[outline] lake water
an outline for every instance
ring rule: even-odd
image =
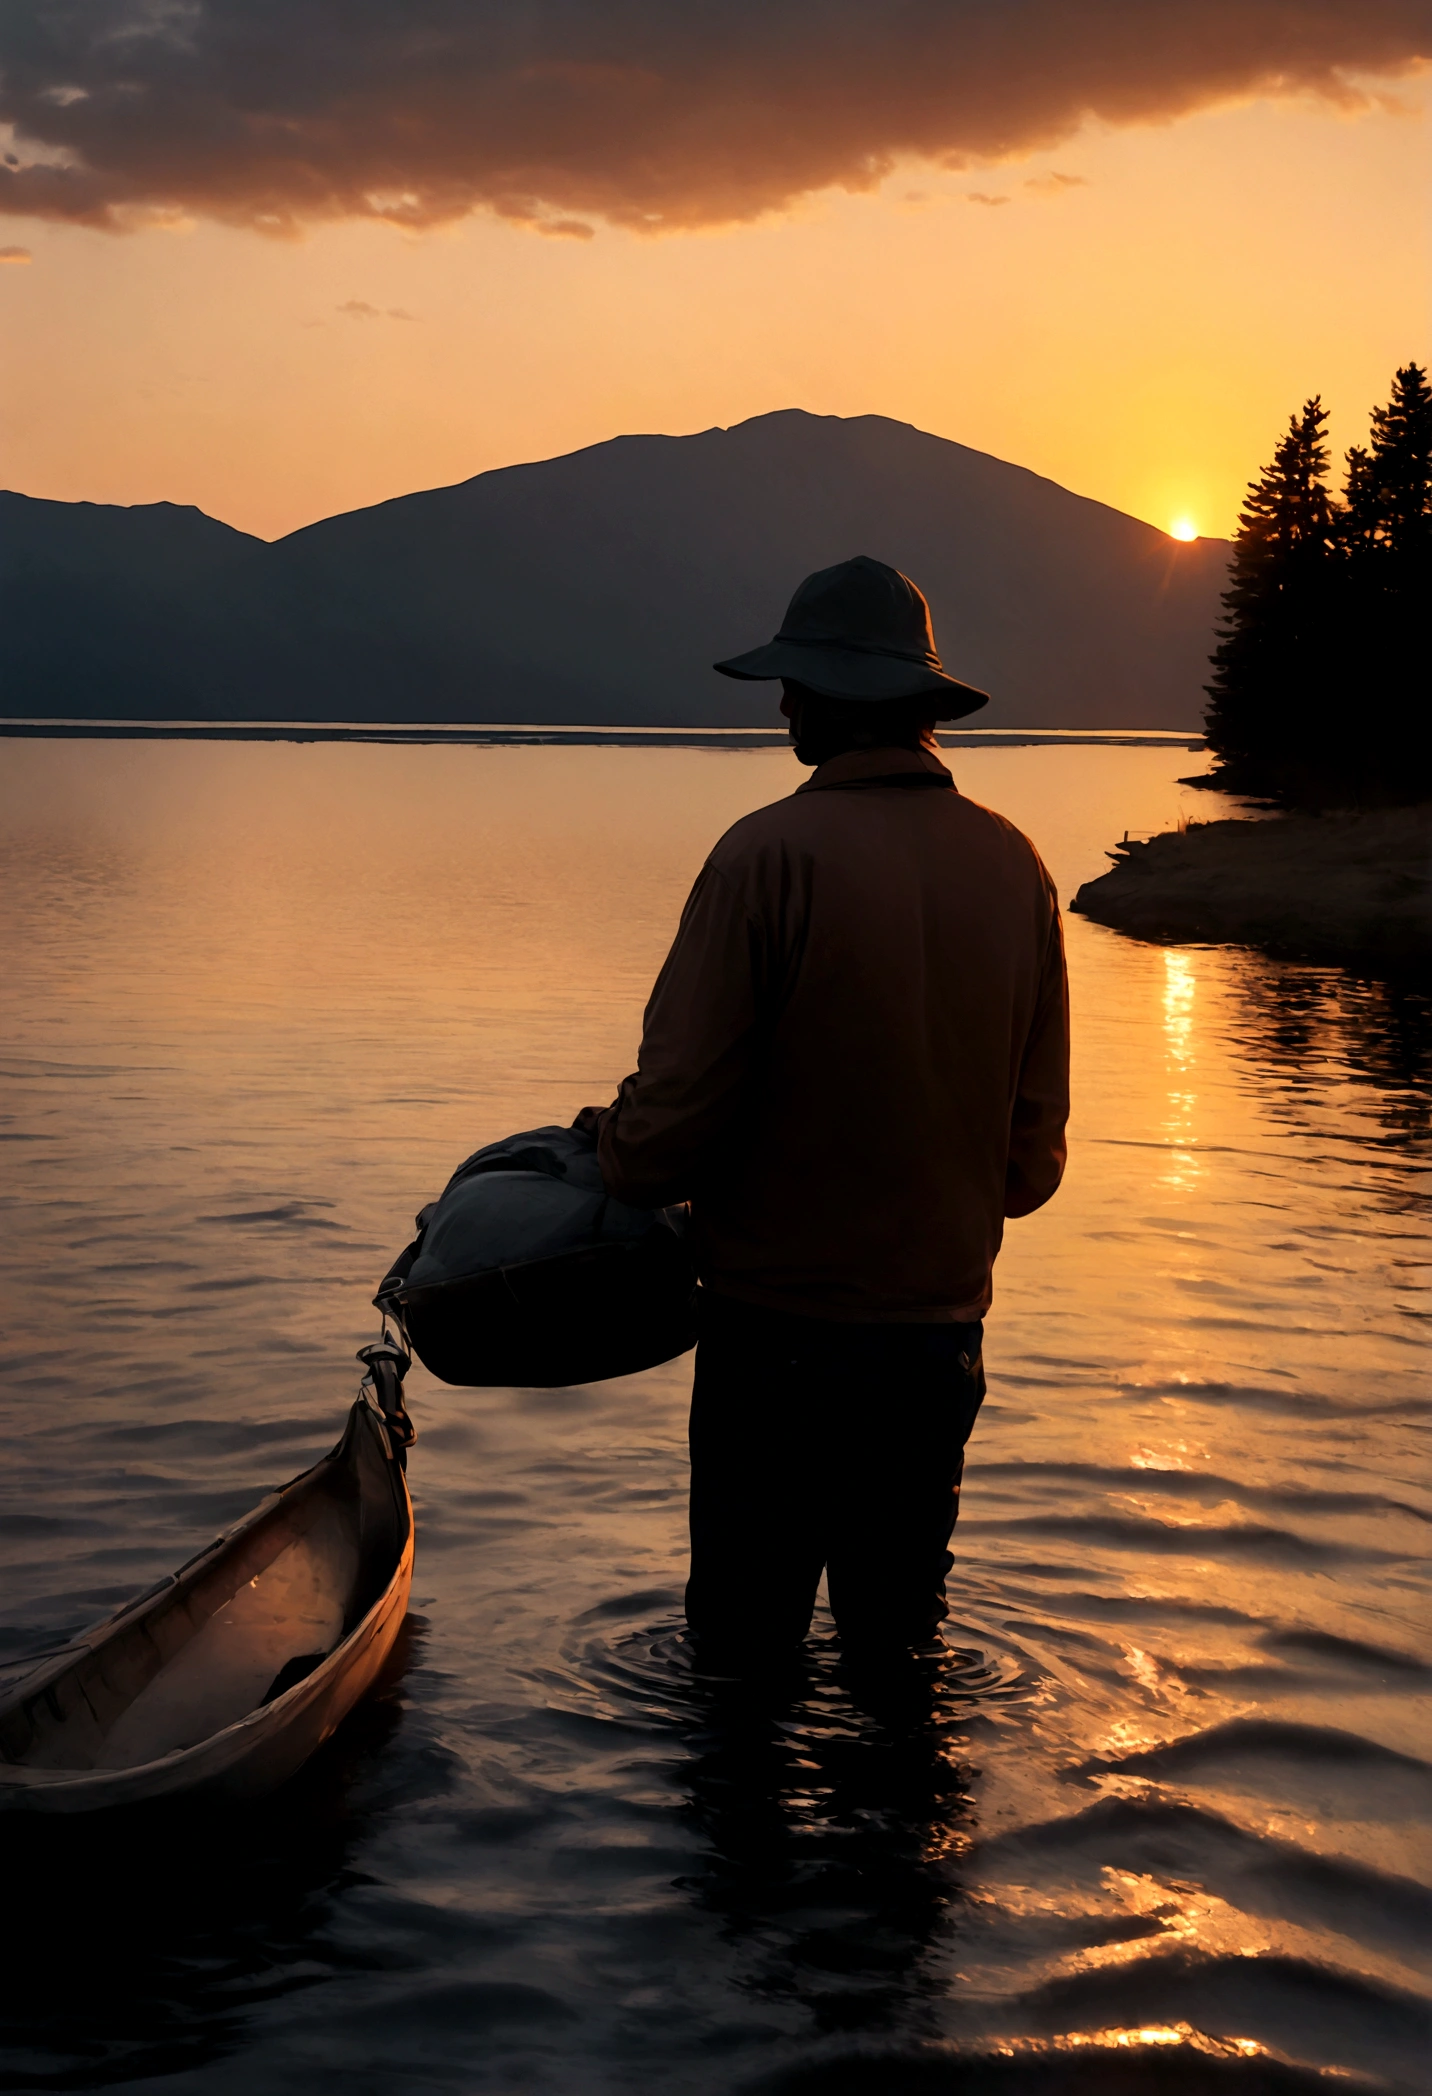
[[[1077,1059],[1070,1173],[1053,1204],[1010,1229],[986,1337],[991,1393],[971,1446],[945,1657],[922,1688],[862,1703],[844,1679],[823,1613],[792,1696],[730,1698],[693,1679],[681,1633],[688,1358],[644,1377],[552,1393],[454,1391],[413,1370],[418,1564],[401,1674],[278,1799],[173,1837],[58,1826],[6,1831],[5,2088],[406,2096],[413,2091],[1131,2092],[1428,2087],[1428,1765],[1426,1249],[1432,1026],[1416,989],[1232,950],[1151,947],[1069,920]],[[729,821],[798,783],[782,751],[13,743],[0,746],[7,1557],[0,1635],[10,1656],[83,1625],[164,1572],[330,1444],[355,1384],[373,1284],[455,1162],[482,1142],[607,1099],[634,1056],[642,1003],[704,850]],[[1176,785],[1185,750],[1069,747],[952,751],[957,780],[1031,833],[1067,899],[1118,837],[1215,811]]]

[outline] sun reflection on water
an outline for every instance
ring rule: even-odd
[[[1191,2052],[1218,2059],[1274,2057],[1269,2047],[1249,2037],[1209,2035],[1186,2022],[1171,2025],[1111,2026],[1095,2030],[1064,2033],[1047,2040],[1007,2040],[991,2048],[996,2054],[1009,2058],[1087,2049],[1115,2052],[1152,2048],[1185,2047]]]
[[[1207,1448],[1201,1445],[1195,1447],[1185,1440],[1158,1446],[1143,1444],[1130,1451],[1129,1462],[1131,1468],[1163,1473],[1176,1472],[1191,1472],[1194,1468],[1194,1461],[1209,1461]]]
[[[1193,955],[1186,950],[1164,949],[1163,958],[1162,1024],[1168,1080],[1167,1105],[1163,1131],[1170,1153],[1160,1182],[1175,1191],[1189,1191],[1204,1175],[1204,1167],[1195,1155],[1197,1094],[1190,1082],[1198,1060],[1194,1035],[1195,1022],[1196,978]]]

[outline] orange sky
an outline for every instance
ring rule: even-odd
[[[956,171],[904,161],[870,194],[825,190],[749,224],[648,236],[597,222],[594,238],[549,237],[482,212],[431,230],[336,221],[287,241],[197,219],[121,234],[29,217],[0,224],[0,243],[33,256],[0,266],[4,409],[0,483],[34,495],[105,502],[186,501],[268,537],[330,513],[636,430],[689,431],[792,405],[835,414],[883,413],[1008,458],[1165,527],[1186,514],[1207,534],[1230,531],[1244,482],[1266,459],[1287,412],[1315,389],[1332,405],[1335,446],[1358,440],[1397,363],[1429,354],[1428,147],[1432,77],[1425,72],[1375,89],[1373,107],[1346,113],[1311,99],[1255,100],[1158,123],[1090,124],[1050,152]]]

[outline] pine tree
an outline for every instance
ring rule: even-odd
[[[1292,418],[1269,467],[1249,488],[1235,538],[1209,692],[1206,730],[1222,781],[1235,790],[1278,795],[1296,792],[1324,730],[1329,698],[1330,574],[1335,562],[1334,507],[1327,488],[1326,410],[1315,396]]]
[[[1362,699],[1355,737],[1347,737],[1346,772],[1361,794],[1381,798],[1409,798],[1432,792],[1432,516],[1432,390],[1425,370],[1412,363],[1396,371],[1389,405],[1372,412],[1370,447],[1349,450],[1343,504],[1336,523],[1343,560],[1339,658],[1346,689]]]
[[[1379,522],[1383,546],[1400,567],[1420,566],[1423,572],[1432,550],[1432,391],[1426,371],[1413,363],[1396,371],[1390,405],[1372,412],[1371,472],[1378,491],[1380,510]]]

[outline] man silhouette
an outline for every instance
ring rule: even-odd
[[[942,670],[923,593],[897,570],[863,556],[806,578],[773,642],[715,666],[732,677],[781,680],[796,756],[814,772],[793,795],[738,822],[715,846],[695,885],[646,1010],[639,1065],[607,1110],[585,1109],[610,1193],[637,1206],[689,1200],[702,1303],[691,1417],[691,1567],[685,1609],[704,1661],[742,1671],[789,1654],[806,1635],[822,1569],[843,1647],[853,1656],[889,1655],[931,1641],[942,1618],[965,1444],[985,1390],[980,1339],[1005,1218],[1030,1213],[1053,1195],[1064,1170],[1068,1056],[1067,988],[1056,893],[1031,843],[1004,818],[962,797],[935,750],[934,723],[973,712],[987,697]]]

